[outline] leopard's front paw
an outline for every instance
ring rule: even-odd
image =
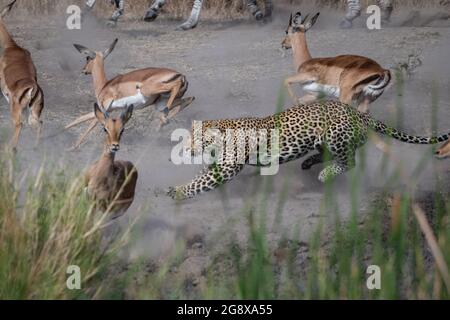
[[[188,198],[188,197],[183,190],[183,188],[181,187],[170,187],[167,192],[167,195],[173,199],[176,200],[184,200]]]

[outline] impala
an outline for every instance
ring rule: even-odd
[[[176,71],[165,68],[148,68],[136,70],[122,75],[119,75],[110,80],[107,80],[104,68],[104,60],[109,56],[116,46],[118,39],[115,39],[109,48],[103,52],[95,52],[88,48],[78,44],[74,44],[75,48],[86,57],[86,63],[82,72],[86,75],[92,74],[94,89],[97,102],[103,109],[110,111],[126,108],[131,105],[134,105],[135,109],[141,109],[154,104],[160,113],[161,126],[165,124],[180,111],[192,103],[195,97],[191,97],[182,99],[188,88],[188,83],[184,75]],[[78,148],[90,132],[94,129],[98,122],[93,112],[80,117],[65,127],[65,130],[84,122],[91,120],[89,127],[80,137],[74,147]]]
[[[436,157],[442,159],[450,157],[450,141],[448,141],[440,147],[436,152]]]
[[[389,70],[384,69],[376,62],[370,58],[353,55],[344,55],[326,58],[312,58],[306,40],[306,32],[316,23],[319,12],[308,21],[308,15],[303,19],[299,11],[294,17],[291,15],[285,37],[282,43],[282,49],[293,49],[294,66],[297,74],[286,79],[285,82],[289,94],[296,104],[298,100],[290,86],[295,83],[299,83],[308,94],[300,99],[300,102],[309,102],[317,99],[320,94],[337,98],[342,102],[346,104],[351,104],[355,99],[358,105],[358,110],[362,112],[367,112],[370,103],[374,101],[380,96],[391,81],[391,74]]]
[[[40,118],[44,105],[44,96],[42,90],[37,82],[36,69],[34,65],[29,51],[20,47],[13,39],[9,33],[4,23],[3,19],[12,8],[16,1],[15,0],[3,8],[0,14],[0,41],[4,50],[3,54],[0,58],[0,84],[1,90],[4,96],[9,103],[11,115],[15,128],[11,143],[14,150],[16,149],[23,124],[22,119],[24,111],[28,113],[28,123],[37,130],[37,144],[39,141],[41,133],[42,122]]]
[[[85,184],[88,196],[96,202],[100,211],[112,213],[114,219],[123,214],[133,203],[138,175],[137,169],[131,162],[125,161],[115,161],[115,154],[120,148],[120,140],[124,131],[125,125],[132,116],[133,109],[132,105],[122,112],[121,117],[114,118],[106,111],[101,110],[98,104],[95,104],[94,111],[96,118],[102,125],[106,135],[104,150],[99,160],[92,164],[85,173]]]

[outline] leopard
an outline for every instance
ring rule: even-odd
[[[269,116],[258,118],[253,117],[247,118],[201,121],[201,133],[197,138],[191,139],[191,154],[203,150],[214,144],[214,134],[206,134],[209,130],[223,134],[230,129],[240,133],[249,130],[269,130],[278,134],[278,145],[267,144],[269,152],[277,146],[278,160],[280,164],[303,158],[312,152],[316,152],[303,161],[301,166],[303,170],[310,170],[313,166],[323,163],[327,163],[318,176],[318,180],[323,183],[329,182],[355,167],[356,163],[355,159],[357,150],[367,143],[371,132],[388,136],[406,143],[415,144],[435,144],[447,141],[450,137],[450,133],[432,137],[409,135],[383,123],[373,118],[370,114],[362,113],[350,106],[339,101],[330,100],[304,104],[298,104],[288,109]],[[237,161],[235,151],[236,139],[243,138],[236,134],[229,143],[234,147],[228,148],[224,147],[222,161],[218,161],[208,165],[188,184],[172,187],[167,190],[167,195],[176,200],[185,200],[214,189],[228,182],[238,175],[246,165],[262,166],[259,162],[250,164],[249,160],[255,150],[248,147],[250,140],[245,143],[244,161]],[[201,150],[195,150],[194,144],[201,145]],[[266,139],[270,139],[272,134],[267,134]]]

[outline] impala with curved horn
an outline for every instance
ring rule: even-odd
[[[367,112],[370,103],[376,100],[385,90],[391,80],[391,72],[383,68],[375,61],[366,57],[354,55],[343,55],[325,58],[312,58],[306,40],[306,32],[317,22],[320,12],[308,19],[309,15],[303,17],[299,11],[293,18],[291,14],[285,38],[282,42],[282,49],[288,49],[292,48],[296,75],[286,79],[285,84],[291,97],[295,103],[299,102],[304,103],[316,100],[320,94],[330,97],[338,98],[343,103],[350,104],[355,100],[358,105],[358,111]],[[293,83],[299,83],[308,94],[300,99],[296,97],[291,87]]]
[[[23,124],[22,121],[23,113],[28,111],[28,123],[37,130],[37,144],[41,134],[42,122],[40,118],[44,105],[44,97],[42,89],[38,84],[36,70],[29,51],[20,47],[13,39],[9,33],[4,23],[3,19],[12,8],[16,1],[15,0],[3,8],[0,14],[0,41],[4,50],[0,60],[0,86],[3,94],[10,106],[11,115],[15,128],[14,134],[11,143],[14,150],[16,149]]]
[[[119,75],[110,80],[107,80],[104,68],[104,60],[109,56],[116,46],[118,39],[115,39],[109,48],[103,52],[96,52],[88,48],[78,44],[74,44],[75,48],[86,57],[86,64],[82,72],[87,75],[92,74],[93,82],[97,103],[105,110],[109,111],[126,108],[130,105],[134,105],[135,109],[140,109],[154,104],[160,113],[161,126],[165,124],[179,112],[193,102],[194,97],[191,97],[182,99],[188,88],[188,83],[184,75],[176,71],[165,68],[148,68],[136,70],[125,74]],[[92,120],[87,130],[81,136],[73,148],[78,148],[90,132],[94,129],[98,122],[93,112],[80,117],[65,127],[65,130],[87,121]]]

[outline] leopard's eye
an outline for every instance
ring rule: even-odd
[[[103,131],[106,133],[108,133],[108,129],[107,131],[106,127],[103,127]]]

